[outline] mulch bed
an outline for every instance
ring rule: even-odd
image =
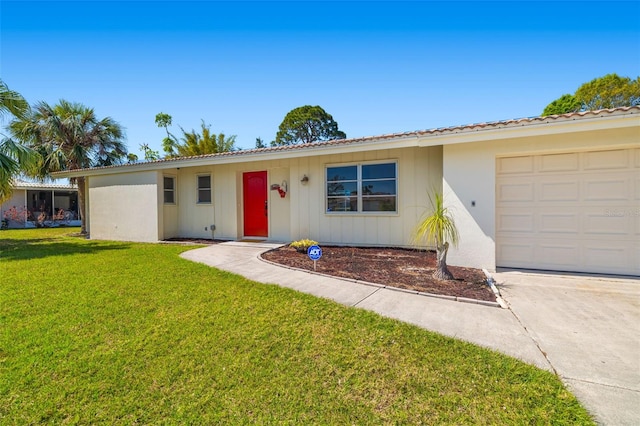
[[[375,248],[322,246],[322,257],[317,263],[317,272],[330,275],[381,284],[393,287],[413,290],[441,295],[446,295],[496,302],[495,296],[486,283],[486,278],[481,270],[471,268],[447,266],[456,279],[452,281],[443,281],[432,278],[436,263],[435,252],[394,248]],[[265,253],[261,256],[268,261],[313,272],[313,263],[305,253],[300,253],[287,246]]]

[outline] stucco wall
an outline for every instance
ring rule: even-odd
[[[88,188],[90,201],[89,205],[90,227],[90,235],[92,239],[102,239],[127,241],[153,242],[159,240],[158,201],[158,179],[159,173],[155,171],[100,176],[92,176],[89,180]]]
[[[450,249],[448,261],[451,265],[485,268],[494,271],[496,266],[495,229],[495,176],[496,157],[517,154],[536,154],[546,152],[566,152],[623,147],[638,146],[640,138],[638,127],[574,133],[541,137],[532,137],[485,142],[447,145],[443,147],[443,188],[446,205],[452,210],[461,235],[459,247]]]

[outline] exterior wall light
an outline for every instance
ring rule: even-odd
[[[309,179],[307,175],[305,174],[301,180],[300,182],[304,185],[306,185],[309,181]]]

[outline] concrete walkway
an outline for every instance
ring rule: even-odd
[[[259,254],[280,244],[229,242],[189,251],[182,254],[184,258],[238,274],[262,283],[272,283],[336,301],[342,304],[366,309],[434,331],[493,349],[558,374],[601,424],[612,425],[637,424],[640,417],[640,310],[639,306],[640,280],[607,279],[588,277],[573,278],[560,275],[525,274],[518,272],[502,272],[494,275],[509,309],[446,300],[323,276],[276,266],[261,260]]]

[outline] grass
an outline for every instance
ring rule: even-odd
[[[70,229],[0,231],[0,424],[54,423],[59,424],[176,424],[247,423],[312,424],[592,424],[591,418],[555,375],[503,355],[374,314],[271,285],[263,285],[177,257],[187,246],[90,241],[69,235]]]

